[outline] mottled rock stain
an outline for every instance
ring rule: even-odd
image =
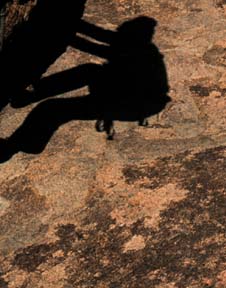
[[[12,267],[16,266],[30,273],[36,271],[45,263],[49,263],[49,269],[60,263],[64,262],[66,266],[66,272],[65,285],[69,287],[102,287],[103,283],[108,287],[153,287],[157,285],[167,285],[174,282],[177,287],[195,287],[204,287],[203,281],[210,278],[217,282],[217,275],[224,269],[226,240],[222,237],[226,223],[225,212],[226,195],[224,190],[226,186],[224,174],[226,164],[225,147],[219,147],[200,152],[187,152],[163,159],[157,159],[154,165],[145,170],[141,167],[142,173],[146,172],[146,177],[150,182],[154,176],[161,187],[162,175],[165,175],[164,183],[170,182],[174,178],[178,185],[188,190],[186,197],[180,201],[170,203],[168,207],[161,212],[158,228],[145,227],[145,219],[141,218],[129,226],[117,225],[110,215],[114,205],[103,192],[93,190],[87,199],[87,210],[83,213],[81,225],[78,229],[71,223],[56,227],[55,235],[60,239],[54,242],[29,246],[16,252],[12,263]],[[59,261],[51,261],[52,257],[59,254]],[[131,181],[138,181],[139,177],[134,177],[134,169]],[[154,169],[154,174],[148,173]],[[218,175],[213,173],[218,170]],[[132,174],[126,174],[127,178]]]

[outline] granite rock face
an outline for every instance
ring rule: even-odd
[[[0,113],[0,138],[11,140],[9,149],[0,143],[3,152],[11,152],[8,158],[1,156],[0,179],[0,287],[7,288],[54,287],[58,288],[87,287],[109,288],[118,287],[164,288],[169,287],[214,287],[219,288],[226,287],[226,240],[225,236],[226,218],[226,105],[225,101],[226,93],[226,2],[213,0],[196,1],[192,0],[171,1],[159,0],[87,0],[83,19],[106,30],[115,30],[124,22],[142,15],[154,18],[157,22],[153,41],[163,56],[168,78],[170,101],[159,114],[149,117],[149,126],[143,128],[132,121],[115,121],[116,134],[114,141],[106,141],[106,134],[95,131],[95,118],[91,109],[81,117],[79,110],[84,105],[81,97],[89,93],[86,85],[64,91],[53,97],[19,108],[5,107]],[[62,71],[72,71],[77,67],[99,67],[106,61],[99,55],[93,55],[68,45],[65,51],[45,72],[42,79],[56,79],[54,88],[60,86],[58,81]]]

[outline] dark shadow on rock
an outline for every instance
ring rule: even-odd
[[[146,126],[147,122],[146,118],[151,115],[158,113],[164,108],[169,99],[167,95],[169,89],[165,65],[163,60],[163,56],[152,42],[152,38],[154,34],[157,23],[155,19],[142,16],[126,22],[119,26],[110,48],[111,50],[108,61],[102,68],[99,74],[99,78],[90,83],[90,92],[97,98],[100,105],[100,109],[98,119],[100,126],[104,124],[104,128],[111,138],[111,133],[114,133],[113,128],[113,122],[115,118],[114,114],[116,110],[128,120],[138,121],[140,125]]]
[[[69,121],[77,119],[84,120],[92,120],[98,118],[94,108],[94,101],[92,101],[91,97],[87,96],[88,97],[83,97],[63,99],[50,99],[38,104],[28,116],[20,127],[7,139],[1,139],[0,144],[2,162],[16,153],[22,151],[29,153],[37,154],[43,151],[50,138],[59,126]]]
[[[80,26],[80,20],[83,14],[85,4],[86,0],[67,0],[63,1],[45,0],[39,0],[29,15],[29,19],[14,30],[11,36],[4,45],[0,58],[1,85],[0,90],[0,110],[11,100],[19,99],[24,96],[24,92],[26,87],[39,81],[40,77],[53,62],[61,55],[72,40]]]
[[[19,151],[23,151],[29,153],[40,153],[45,147],[54,131],[62,124],[72,120],[97,120],[96,125],[97,131],[106,131],[109,139],[113,138],[113,120],[128,121],[136,121],[141,125],[145,126],[147,122],[146,118],[150,116],[158,113],[164,109],[170,98],[167,94],[169,89],[166,70],[162,55],[157,48],[152,42],[152,37],[154,33],[154,29],[157,23],[154,19],[142,16],[126,22],[119,26],[116,32],[106,31],[104,33],[93,25],[85,24],[88,30],[86,34],[91,35],[93,31],[89,30],[91,28],[102,33],[100,35],[107,35],[107,39],[104,46],[83,39],[80,43],[85,51],[85,47],[92,53],[96,55],[102,53],[102,56],[107,59],[106,63],[102,65],[92,64],[85,64],[50,76],[42,79],[36,87],[36,95],[33,101],[37,101],[58,94],[88,85],[90,91],[89,95],[82,97],[62,99],[52,99],[46,100],[36,106],[23,123],[7,140],[1,140],[1,152],[6,151],[1,156],[3,162]]]
[[[41,79],[36,87],[35,95],[29,99],[33,102],[88,85],[91,93],[95,98],[99,108],[99,115],[97,123],[97,131],[106,130],[108,133],[113,127],[114,114],[116,110],[126,113],[125,118],[131,118],[138,121],[140,125],[147,125],[147,121],[145,118],[162,110],[167,102],[170,100],[167,94],[169,90],[165,65],[163,59],[163,55],[159,52],[157,47],[152,43],[152,39],[157,22],[152,18],[142,16],[125,22],[114,32],[109,30],[105,30],[89,23],[82,21],[80,30],[87,36],[87,35],[93,39],[88,40],[81,37],[77,37],[72,45],[78,49],[106,59],[106,63],[102,65],[88,64],[82,65]],[[101,44],[93,42],[92,40],[97,40],[103,42]]]
[[[109,59],[110,53],[109,46],[113,39],[116,33],[110,30],[104,29],[81,19],[82,13],[72,15],[68,15],[69,13],[63,13],[64,17],[72,17],[71,21],[68,20],[61,26],[55,28],[61,32],[55,31],[53,25],[48,29],[43,28],[49,24],[47,21],[39,27],[39,22],[42,16],[45,5],[34,7],[34,10],[29,21],[12,35],[12,40],[6,44],[0,59],[1,69],[3,75],[0,90],[1,94],[0,101],[0,109],[10,102],[12,107],[19,108],[26,106],[34,102],[87,85],[91,76],[94,76],[96,71],[90,70],[90,65],[87,66],[77,67],[46,77],[41,78],[43,74],[54,61],[65,52],[67,47],[69,46],[105,59]],[[79,0],[74,8],[78,13],[83,6],[84,0]],[[91,41],[86,38],[92,38]],[[95,41],[99,41],[98,45]],[[30,86],[31,89],[26,89]]]

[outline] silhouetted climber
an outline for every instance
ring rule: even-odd
[[[54,94],[59,94],[65,91],[76,89],[88,84],[91,94],[95,99],[95,110],[100,112],[96,125],[97,131],[106,131],[109,139],[113,138],[114,131],[113,124],[113,119],[128,119],[139,122],[139,125],[146,126],[148,125],[147,117],[162,110],[166,104],[170,99],[167,95],[169,89],[167,81],[167,76],[163,56],[152,42],[152,38],[154,34],[157,23],[155,19],[143,16],[125,22],[115,31],[106,30],[84,21],[81,22],[79,32],[103,43],[99,44],[78,36],[70,43],[75,48],[106,59],[105,65],[87,64],[73,68],[42,79],[37,87],[37,99],[45,98]]]
[[[102,65],[88,63],[90,64],[85,64],[62,71],[40,79],[36,84],[34,92],[28,100],[27,103],[18,103],[22,106],[35,102],[39,101],[46,98],[69,91],[77,89],[85,86],[91,83],[95,82],[96,76],[101,69],[102,71]],[[87,22],[81,19],[77,31],[79,34],[72,38],[68,44],[73,47],[83,52],[89,53],[107,60],[110,56],[111,52],[111,44],[117,32],[111,30],[107,30],[93,24]],[[98,40],[98,44],[94,42]],[[88,35],[89,39],[86,39]]]
[[[113,139],[114,131],[113,124],[113,120],[119,118],[123,119],[123,115],[127,113],[127,119],[130,113],[131,120],[137,120],[139,125],[146,126],[148,125],[147,117],[152,114],[159,113],[170,99],[167,95],[169,89],[165,65],[163,60],[163,56],[152,42],[152,38],[154,33],[157,22],[152,18],[142,16],[123,23],[117,30],[109,49],[110,49],[108,63],[104,65],[99,71],[98,78],[94,78],[94,80],[89,87],[91,92],[97,100],[99,112],[99,118],[96,123],[96,129],[99,131],[106,131],[109,139]]]
[[[91,94],[81,97],[44,100],[32,110],[18,129],[8,139],[0,139],[0,162],[7,161],[11,156],[20,151],[37,154],[43,151],[50,138],[60,125],[72,120],[96,120],[96,130],[101,131],[106,131],[108,140],[114,138],[114,129],[113,124],[114,120],[129,121],[138,121],[139,125],[144,126],[148,125],[147,117],[162,111],[170,98],[167,94],[169,89],[163,56],[152,42],[155,27],[157,23],[154,19],[142,16],[123,23],[115,32],[104,30],[84,22],[83,24],[88,30],[84,33],[95,39],[101,39],[105,45],[100,45],[85,39],[76,42],[82,51],[86,51],[105,58],[107,62],[103,65],[93,64],[85,64],[44,78],[39,82],[38,89],[41,95],[40,99],[59,93],[88,85]]]

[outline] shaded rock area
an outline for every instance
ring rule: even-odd
[[[168,79],[170,101],[149,118],[149,126],[138,126],[136,121],[114,117],[114,124],[116,133],[113,141],[106,140],[106,133],[97,133],[95,126],[98,115],[93,112],[95,107],[87,105],[89,91],[87,83],[76,86],[71,84],[71,75],[76,82],[79,74],[73,74],[76,67],[86,67],[90,71],[106,62],[102,48],[90,55],[86,44],[83,48],[68,44],[58,58],[44,71],[40,84],[39,98],[25,106],[6,105],[0,113],[0,126],[1,148],[0,181],[0,288],[72,288],[76,287],[121,288],[176,288],[189,287],[193,288],[226,287],[226,135],[226,2],[222,0],[170,0],[88,0],[85,5],[83,20],[109,31],[116,31],[118,26],[141,15],[154,18],[158,22],[153,37],[153,42],[162,55]],[[32,97],[36,84],[31,82],[27,89],[27,97]],[[44,90],[49,82],[53,92]],[[106,89],[106,98],[111,96],[111,89]],[[106,83],[98,83],[102,87],[107,88]],[[62,87],[62,78],[68,86]],[[83,39],[90,39],[90,35],[86,35]],[[70,76],[66,81],[62,76]],[[96,39],[95,43],[104,42]],[[105,48],[110,45],[104,43]]]
[[[7,39],[14,31],[15,28],[16,30],[18,25],[19,27],[23,22],[27,20],[32,9],[36,4],[38,2],[35,0],[13,0],[9,1],[4,1],[2,2],[6,2],[5,10],[5,14],[4,35],[4,39]]]

